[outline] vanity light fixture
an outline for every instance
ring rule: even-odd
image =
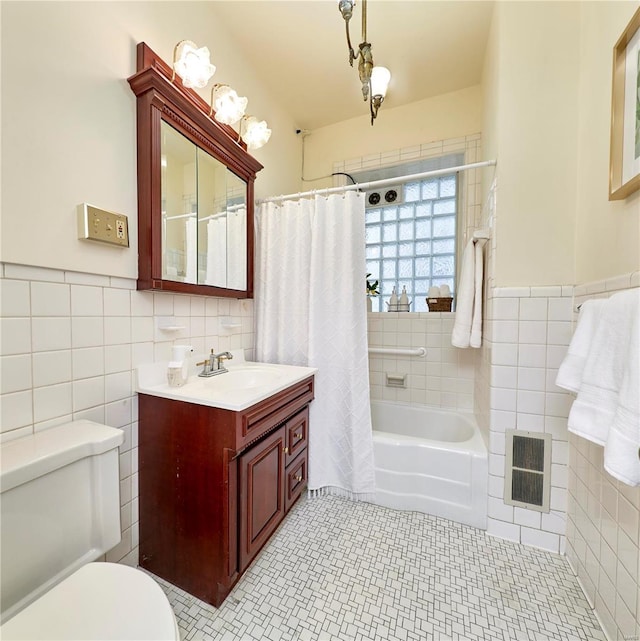
[[[373,126],[379,108],[385,97],[391,75],[387,68],[374,66],[371,43],[367,42],[367,0],[362,0],[362,41],[359,45],[357,53],[353,49],[350,37],[349,24],[356,3],[355,0],[339,0],[339,9],[345,22],[347,43],[349,52],[349,63],[352,67],[354,60],[358,59],[358,71],[364,100],[369,102],[371,121]]]
[[[256,117],[252,116],[244,116],[240,122],[240,135],[242,139],[247,145],[248,149],[258,149],[268,142],[271,135],[271,129],[268,128],[266,121],[258,121]],[[244,133],[242,133],[243,126],[244,124]]]
[[[216,84],[212,87],[211,96],[211,108],[209,116],[212,116],[215,110],[215,119],[219,122],[230,125],[238,121],[244,116],[248,101],[247,97],[239,97],[236,91],[226,84]]]
[[[210,63],[210,53],[207,47],[198,48],[196,44],[188,40],[183,40],[176,45],[174,49],[173,64],[173,71],[172,82],[175,78],[175,74],[179,75],[184,86],[188,88],[204,88],[216,71],[216,67]]]
[[[271,132],[265,121],[258,121],[254,116],[245,116],[245,112],[248,102],[248,98],[238,96],[237,92],[226,84],[219,83],[213,86],[211,92],[209,116],[223,124],[230,125],[240,121],[238,142],[242,139],[250,150],[262,147],[270,138]],[[217,68],[210,63],[210,53],[207,47],[199,48],[194,42],[187,40],[182,40],[174,47],[172,83],[178,74],[182,81],[182,85],[187,88],[205,88]],[[244,134],[242,131],[244,123]]]

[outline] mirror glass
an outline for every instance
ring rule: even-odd
[[[163,120],[161,124],[161,187],[162,209],[162,278],[166,280],[241,290],[247,289],[247,219],[246,202],[247,184],[217,159],[193,143]]]

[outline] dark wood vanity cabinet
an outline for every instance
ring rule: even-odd
[[[207,602],[219,606],[307,486],[308,405],[314,397],[312,376],[242,411],[237,412],[143,394],[139,394],[139,451],[140,566]]]

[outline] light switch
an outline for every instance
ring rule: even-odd
[[[122,247],[129,247],[128,228],[128,219],[126,215],[115,213],[100,209],[86,203],[78,205],[77,216],[78,238],[97,241],[111,244]]]

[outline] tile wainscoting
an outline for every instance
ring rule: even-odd
[[[194,348],[194,356],[205,355],[209,350],[248,349],[247,358],[252,357],[254,344],[253,301],[135,291],[136,280],[10,264],[0,264],[0,313],[2,320],[0,363],[1,439],[11,439],[75,419],[88,419],[122,429],[126,438],[120,449],[121,542],[106,555],[107,560],[137,565],[138,559],[137,396],[135,392],[135,367],[141,363],[169,359],[172,344],[191,344]],[[221,316],[241,317],[241,327],[230,333],[220,327]],[[158,328],[159,317],[173,317],[182,330],[169,332]]]
[[[609,639],[640,639],[640,487],[631,487],[615,479],[605,472],[603,465],[603,448],[571,433],[569,440],[567,539],[566,555]],[[640,286],[640,271],[622,276],[575,287],[575,306],[589,298],[606,297],[617,291]]]

